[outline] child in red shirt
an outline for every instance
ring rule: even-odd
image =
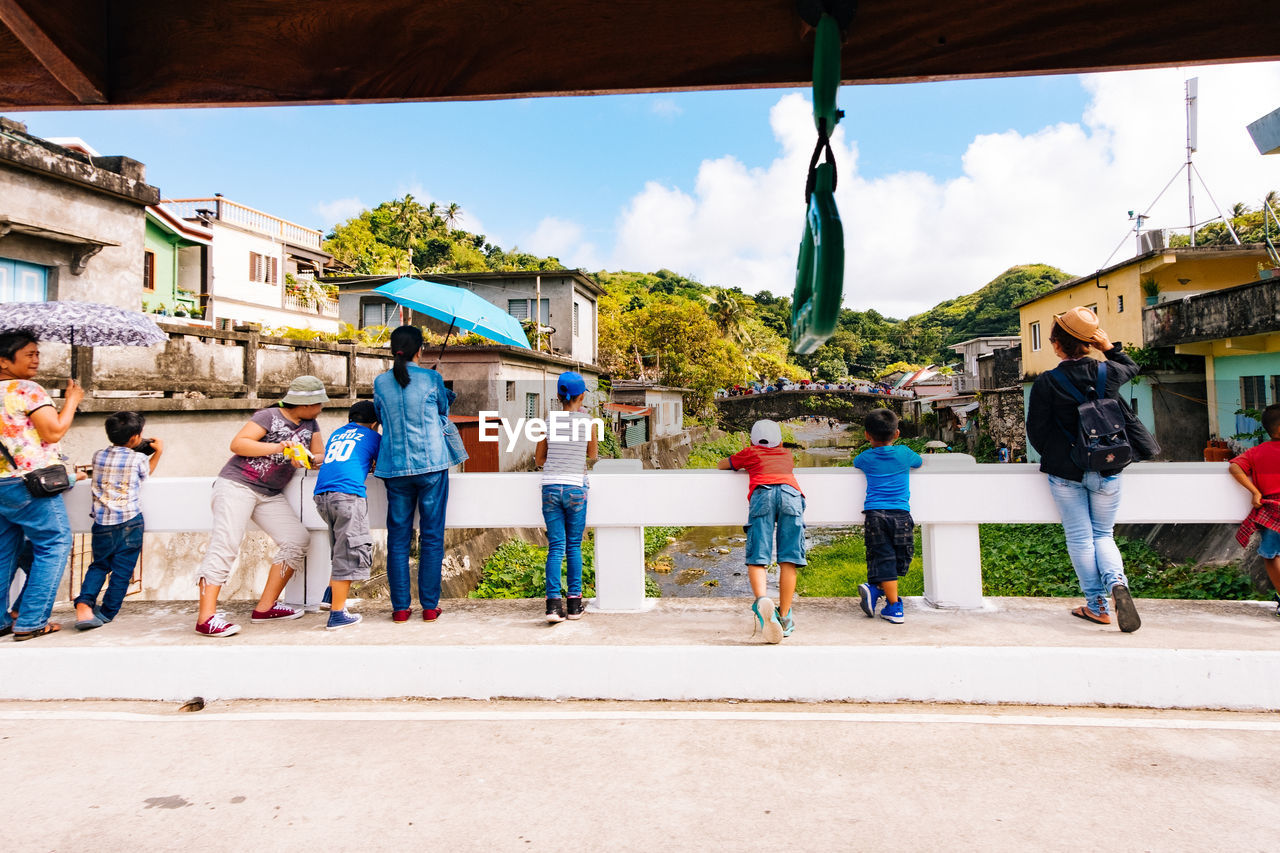
[[[781,428],[775,421],[761,420],[752,425],[751,446],[718,463],[719,469],[746,471],[748,475],[749,523],[747,527],[746,562],[753,595],[753,633],[760,631],[768,643],[777,643],[795,630],[791,607],[796,585],[797,567],[805,565],[804,520],[805,499],[794,476],[794,462],[791,452],[782,446]],[[776,556],[779,567],[779,602],[777,608],[766,595],[768,566],[773,562],[775,537],[777,546]]]
[[[1231,460],[1229,469],[1232,477],[1251,493],[1254,510],[1263,507],[1263,501],[1280,501],[1280,404],[1272,404],[1264,410],[1261,419],[1262,428],[1272,439],[1263,442]],[[1277,607],[1275,615],[1280,618],[1280,532],[1265,525],[1259,527],[1261,538],[1258,549],[1259,556],[1263,558],[1265,567],[1276,594]]]

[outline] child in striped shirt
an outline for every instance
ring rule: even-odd
[[[557,392],[563,411],[552,413],[547,437],[538,442],[535,453],[536,464],[542,468],[542,509],[547,531],[548,551],[546,566],[546,619],[550,623],[579,619],[585,612],[582,596],[582,544],[587,504],[586,467],[598,457],[596,434],[590,416],[582,410],[587,386],[579,373],[570,371],[560,374],[557,384]],[[567,608],[561,585],[561,567],[567,556]]]

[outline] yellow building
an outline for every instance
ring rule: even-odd
[[[1255,280],[1259,263],[1270,266],[1264,245],[1168,248],[1148,252],[1091,274],[1067,281],[1047,293],[1019,305],[1023,372],[1028,379],[1055,367],[1058,362],[1049,341],[1054,316],[1080,304],[1095,311],[1111,339],[1127,345],[1144,346],[1143,309],[1148,302],[1141,285],[1144,280],[1154,280],[1159,289],[1155,301],[1162,302],[1235,286]]]

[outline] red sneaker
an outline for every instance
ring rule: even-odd
[[[434,608],[432,609],[424,609],[422,613],[423,621],[429,622],[433,622],[438,619],[442,612],[442,608]]]
[[[196,632],[205,636],[216,637],[225,637],[233,635],[240,631],[240,627],[228,621],[220,615],[215,614],[203,623],[199,623],[196,627]]]
[[[276,602],[268,611],[253,610],[251,616],[251,621],[255,623],[280,620],[285,621],[300,618],[305,614],[305,610],[301,608],[296,609]]]
[[[404,610],[397,610],[393,612],[392,616],[394,623],[406,623],[411,618],[412,610],[410,609],[406,609]]]

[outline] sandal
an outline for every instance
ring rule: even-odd
[[[1110,616],[1104,613],[1100,614],[1093,611],[1082,605],[1071,610],[1072,615],[1085,620],[1096,624],[1107,625],[1111,624]]]
[[[54,623],[48,623],[40,629],[28,632],[14,632],[13,637],[14,641],[23,641],[53,633],[61,630],[61,625]]]

